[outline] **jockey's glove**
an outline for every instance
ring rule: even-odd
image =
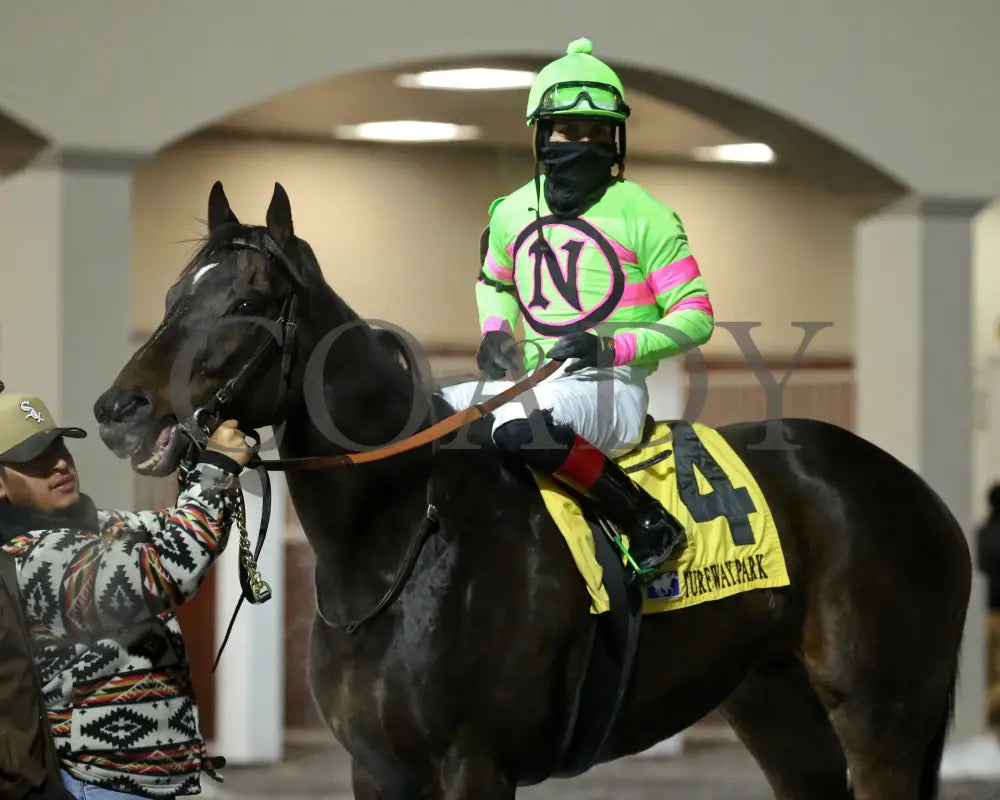
[[[560,361],[572,358],[579,359],[564,371],[569,374],[585,368],[609,368],[613,366],[615,355],[614,339],[607,337],[601,337],[588,332],[578,332],[565,335],[559,339],[547,354],[550,359]]]
[[[523,371],[523,358],[517,349],[515,340],[511,334],[505,331],[489,331],[483,337],[480,343],[476,358],[476,362],[478,366],[489,379],[496,380],[503,379],[508,372],[513,376],[520,376]]]

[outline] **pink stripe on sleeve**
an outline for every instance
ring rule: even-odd
[[[689,281],[699,276],[700,272],[694,256],[688,256],[658,269],[648,275],[647,282],[655,295],[659,295],[666,291]]]
[[[615,240],[612,239],[608,241],[615,252],[621,264],[638,264],[638,257],[635,251],[630,250]]]
[[[614,334],[615,357],[613,363],[616,366],[621,366],[630,363],[635,357],[637,350],[637,338],[634,332]]]
[[[481,331],[484,334],[493,331],[503,331],[509,333],[513,332],[510,324],[505,318],[492,316],[485,319]]]
[[[656,302],[656,299],[648,283],[644,282],[640,283],[625,284],[623,295],[619,303],[619,307],[628,307],[648,305]]]
[[[684,309],[697,309],[705,312],[711,316],[714,314],[713,308],[707,295],[695,295],[684,298],[676,303],[669,309],[668,313],[670,313]]]
[[[500,281],[509,282],[513,280],[513,269],[500,266],[496,261],[491,252],[487,254],[485,265],[485,271],[494,278]]]

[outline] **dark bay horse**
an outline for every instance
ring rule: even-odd
[[[579,688],[595,621],[583,583],[529,473],[488,447],[455,447],[439,442],[368,464],[288,473],[289,492],[317,559],[318,614],[311,634],[310,677],[314,699],[335,736],[352,755],[357,800],[510,800],[518,787],[560,775],[559,750]],[[643,751],[719,707],[766,774],[777,798],[923,800],[936,796],[941,755],[951,718],[960,642],[970,590],[970,558],[963,532],[942,502],[920,477],[887,453],[844,429],[814,420],[776,420],[792,449],[760,449],[765,422],[730,424],[719,430],[753,472],[772,509],[792,584],[780,590],[759,590],[643,619],[633,680],[605,760]],[[373,449],[451,414],[439,396],[327,284],[309,244],[294,234],[288,195],[276,184],[264,227],[240,224],[218,183],[209,196],[208,236],[167,296],[165,319],[94,406],[104,443],[142,472],[170,474],[189,445],[177,424],[226,388],[224,416],[237,418],[244,429],[274,426],[282,459]],[[393,605],[353,635],[334,624],[364,616],[384,594],[430,504],[438,509],[438,526],[420,551],[412,574]],[[262,324],[246,324],[253,316],[271,322],[285,338],[278,345]],[[287,323],[294,308],[295,337]]]

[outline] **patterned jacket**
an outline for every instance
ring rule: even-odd
[[[209,769],[204,740],[200,734],[187,657],[175,609],[194,595],[226,543],[233,518],[237,464],[219,453],[204,452],[197,462],[181,468],[177,507],[136,513],[101,509],[94,514],[95,526],[25,530],[2,547],[17,559],[19,579],[52,730],[63,768],[80,781],[134,794],[163,798],[200,792],[200,770]]]

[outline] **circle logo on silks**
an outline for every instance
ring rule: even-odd
[[[599,229],[581,218],[558,219],[550,214],[540,220],[547,247],[538,240],[538,224],[534,221],[521,231],[513,245],[514,280],[518,302],[527,323],[534,330],[544,335],[557,336],[591,329],[607,319],[622,298],[625,288],[625,274],[615,247]]]

